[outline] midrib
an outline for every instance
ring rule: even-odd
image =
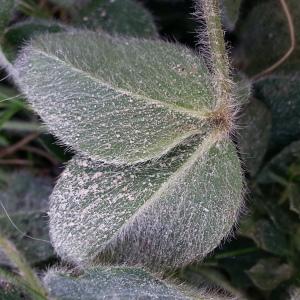
[[[54,55],[48,53],[40,49],[32,48],[33,51],[45,56],[58,62],[64,65],[75,72],[80,74],[101,85],[107,88],[115,91],[116,93],[147,102],[147,103],[152,104],[159,105],[174,111],[187,115],[191,117],[196,118],[202,121],[210,118],[211,110],[206,109],[205,111],[201,112],[188,109],[155,99],[150,98],[144,95],[140,95],[132,92],[115,87],[108,83],[103,81],[99,78],[95,77],[88,73],[74,66],[74,65],[63,60]]]
[[[130,226],[137,217],[147,210],[149,206],[156,202],[160,197],[162,195],[167,191],[169,187],[176,183],[177,179],[179,178],[191,169],[196,162],[207,153],[210,148],[218,142],[225,139],[225,136],[222,136],[214,131],[204,136],[201,143],[187,160],[162,184],[158,190],[154,192],[148,200],[142,205],[125,221],[121,227],[117,229],[110,239],[107,240],[103,245],[99,247],[99,252],[104,250],[117,240],[120,235],[127,231],[126,227]],[[95,255],[94,259],[97,259],[97,255]]]

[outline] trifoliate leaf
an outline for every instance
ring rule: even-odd
[[[143,161],[162,155],[191,136],[205,133],[211,121],[212,112],[216,110],[216,102],[213,96],[208,71],[200,59],[187,48],[166,42],[119,38],[87,31],[72,33],[58,33],[38,37],[28,46],[23,51],[15,65],[19,75],[16,79],[20,88],[28,98],[33,107],[48,125],[50,130],[66,144],[92,158],[111,162],[128,163]]]
[[[222,5],[222,15],[224,24],[230,31],[234,30],[237,21],[238,21],[240,10],[240,8],[242,0],[223,0],[221,1]]]
[[[80,9],[74,11],[73,23],[80,26],[85,26],[88,28],[96,30],[104,30],[111,33],[115,33],[139,37],[154,37],[158,35],[153,19],[149,12],[136,0],[92,0],[85,6]]]
[[[263,290],[272,290],[276,288],[279,284],[291,278],[293,271],[292,267],[287,264],[282,264],[278,258],[268,258],[259,260],[257,264],[252,267],[247,273],[255,285],[259,288]]]
[[[300,72],[291,72],[289,73],[280,73],[274,74],[260,80],[255,83],[256,95],[261,100],[270,108],[272,115],[272,128],[271,137],[272,147],[276,148],[285,146],[294,141],[299,139],[300,135]]]
[[[78,156],[72,160],[60,179],[51,197],[50,208],[50,234],[57,253],[66,260],[79,263],[104,259],[132,264],[142,263],[152,267],[172,267],[186,264],[191,261],[203,257],[217,246],[230,231],[239,211],[242,189],[242,180],[239,162],[233,145],[227,140],[215,143],[209,138],[205,137],[201,146],[196,148],[198,138],[194,138],[190,145],[182,145],[171,154],[156,161],[128,166],[116,166],[94,161]]]
[[[243,109],[241,118],[239,120],[239,126],[240,128],[237,135],[238,137],[240,152],[245,164],[247,171],[253,176],[256,174],[260,167],[263,159],[268,147],[271,129],[271,116],[270,112],[266,106],[260,101],[254,98],[252,98],[249,104]]]
[[[114,267],[100,267],[86,270],[84,274],[76,277],[66,272],[54,270],[49,270],[44,279],[44,283],[50,292],[50,295],[59,300],[79,300],[84,299],[95,300],[99,299],[134,300],[142,299],[189,300],[195,299],[194,297],[190,297],[181,292],[179,287],[165,282],[158,279],[141,269],[136,268]]]

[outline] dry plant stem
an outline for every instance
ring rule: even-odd
[[[44,151],[38,148],[29,146],[24,146],[19,150],[24,150],[40,156],[45,158],[54,165],[58,165],[58,161],[55,160],[51,155]]]
[[[5,238],[0,235],[0,246],[1,248],[9,259],[15,264],[24,280],[26,283],[37,295],[36,299],[47,299],[47,293],[40,281],[34,273],[31,268],[27,263],[25,259],[18,251],[12,243]]]
[[[255,81],[264,76],[272,72],[287,60],[296,48],[296,39],[295,30],[294,26],[293,19],[288,6],[286,2],[286,0],[279,0],[282,7],[284,13],[287,19],[289,32],[290,38],[290,47],[288,50],[278,61],[268,68],[264,70],[258,74],[252,77],[251,79]]]
[[[0,158],[2,158],[6,156],[14,153],[27,144],[33,140],[38,137],[39,133],[32,133],[26,136],[21,140],[15,144],[0,151]]]
[[[212,117],[222,131],[229,132],[232,127],[233,106],[232,99],[232,83],[230,75],[230,66],[225,43],[220,14],[220,0],[199,0],[204,2],[199,6],[203,11],[203,15],[206,21],[208,46],[210,53],[210,57],[209,61],[212,72],[212,80],[215,93],[216,111],[212,113]]]
[[[0,159],[0,165],[8,165],[25,166],[31,166],[34,164],[31,161],[22,159]]]
[[[41,0],[39,3],[39,7],[42,8],[45,6],[47,2],[45,1],[47,0]]]

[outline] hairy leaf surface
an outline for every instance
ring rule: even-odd
[[[63,270],[51,269],[47,272],[43,280],[45,285],[53,296],[58,300],[82,300],[86,299],[93,300],[107,299],[122,300],[138,300],[142,299],[177,300],[229,300],[229,298],[221,296],[213,292],[207,293],[206,291],[196,290],[184,285],[175,283],[169,280],[162,280],[154,275],[150,274],[146,271],[140,268],[112,267],[103,267],[99,266],[85,270],[83,274],[77,275]]]
[[[58,33],[36,38],[31,44],[24,49],[15,65],[19,75],[17,79],[19,86],[28,98],[33,107],[48,125],[51,131],[65,143],[92,158],[113,162],[137,162],[160,156],[190,136],[205,132],[208,126],[207,115],[214,110],[216,104],[212,92],[208,72],[201,59],[194,55],[191,50],[181,46],[157,41],[116,38],[103,34],[83,31],[74,33]]]
[[[93,300],[102,299],[129,300],[148,299],[183,300],[194,299],[194,297],[189,297],[180,291],[180,288],[160,280],[141,269],[136,268],[114,267],[99,267],[86,270],[84,274],[76,277],[71,275],[66,272],[53,270],[48,271],[44,279],[44,283],[49,290],[51,295],[55,297],[59,300],[77,300],[86,299]]]
[[[233,145],[227,140],[215,143],[205,138],[201,146],[197,148],[197,138],[193,138],[189,145],[183,145],[167,156],[156,161],[124,167],[97,162],[78,156],[73,159],[61,177],[51,197],[50,212],[50,233],[56,250],[64,259],[81,263],[105,257],[114,261],[132,264],[142,263],[154,268],[158,266],[171,267],[183,265],[193,260],[204,256],[218,245],[223,237],[227,235],[236,219],[240,205],[242,189],[242,178],[238,159]]]

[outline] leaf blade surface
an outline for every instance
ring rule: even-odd
[[[48,125],[51,131],[65,143],[88,156],[105,161],[129,163],[146,160],[160,156],[190,136],[199,133],[205,132],[210,125],[206,118],[215,105],[206,69],[199,58],[186,48],[162,42],[143,40],[114,38],[107,35],[89,32],[53,34],[35,39],[31,46],[25,49],[15,65],[19,73],[18,84],[34,108]],[[83,53],[80,45],[84,45],[89,51]],[[59,42],[64,38],[64,43]]]

